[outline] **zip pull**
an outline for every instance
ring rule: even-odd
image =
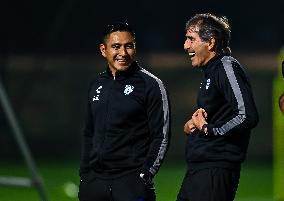
[[[112,193],[112,187],[113,186],[109,185],[109,189],[110,197],[110,201],[114,201]]]

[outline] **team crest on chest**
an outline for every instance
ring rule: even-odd
[[[134,86],[130,85],[126,85],[124,91],[124,95],[128,95],[133,92],[134,88]]]
[[[94,101],[98,101],[99,99],[99,98],[101,91],[100,91],[102,88],[102,86],[99,86],[96,90],[96,95],[94,95],[93,100]]]

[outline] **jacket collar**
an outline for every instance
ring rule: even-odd
[[[112,78],[113,79],[117,80],[121,80],[126,78],[130,76],[135,72],[140,69],[140,67],[137,62],[138,61],[134,61],[128,68],[127,70],[123,71],[117,71],[116,74],[115,78],[114,76],[113,76],[111,71],[109,67],[107,65],[107,69],[106,71],[108,76]]]
[[[206,65],[205,65],[201,68],[202,70],[205,74],[206,77],[209,73],[210,75],[211,68],[215,62],[224,56],[225,55],[219,54],[216,55],[208,61]]]

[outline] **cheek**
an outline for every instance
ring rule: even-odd
[[[194,48],[195,48],[196,51],[202,52],[202,44],[196,44]]]
[[[111,58],[116,56],[117,55],[115,51],[112,51],[108,53],[108,57]]]
[[[200,54],[198,55],[205,55],[207,52],[207,50],[205,46],[203,45],[205,44],[198,44],[200,45],[196,46],[195,50]]]
[[[128,53],[128,55],[133,56],[135,55],[136,51],[134,50],[129,50]]]

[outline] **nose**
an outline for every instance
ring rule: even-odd
[[[120,55],[122,55],[123,56],[128,54],[126,48],[124,47],[123,46],[120,50]]]
[[[185,40],[184,45],[184,50],[188,50],[190,47],[190,42],[187,40]]]

